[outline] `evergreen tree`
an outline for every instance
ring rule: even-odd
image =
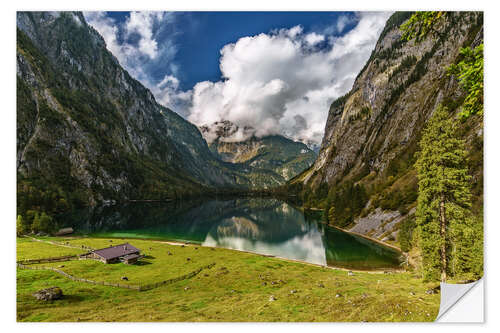
[[[23,217],[20,215],[17,216],[16,225],[16,233],[18,237],[26,233],[27,231],[25,227],[25,222],[24,224]]]
[[[471,200],[468,171],[466,161],[466,153],[464,141],[456,137],[455,122],[445,107],[439,106],[423,131],[416,167],[418,174],[419,193],[417,202],[416,221],[419,231],[419,243],[422,253],[424,276],[425,280],[437,280],[446,281],[448,276],[462,277],[471,272],[476,261],[480,260],[478,254],[474,252],[474,245],[475,241],[482,239],[482,235],[475,234],[478,228],[474,224],[470,214]]]
[[[33,231],[38,232],[43,232],[48,233],[52,230],[54,226],[53,219],[44,212],[40,213],[42,214],[36,214],[34,218],[32,227]]]

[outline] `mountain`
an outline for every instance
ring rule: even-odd
[[[201,126],[200,129],[203,136],[208,143],[210,149],[215,154],[223,161],[237,164],[246,169],[259,171],[265,170],[273,173],[267,175],[279,184],[284,184],[284,183],[312,165],[316,158],[316,154],[304,144],[300,142],[296,142],[280,135],[272,135],[261,137],[255,136],[255,129],[248,127],[241,128],[227,120],[207,125]]]
[[[108,50],[102,37],[87,24],[81,12],[17,12],[17,48],[16,59],[17,81],[17,150],[18,210],[35,209],[58,211],[72,207],[116,200],[139,199],[165,199],[198,194],[215,189],[247,189],[255,186],[241,168],[217,159],[209,149],[198,128],[167,108],[158,104],[150,91],[128,74]]]
[[[350,91],[331,105],[319,154],[313,166],[293,179],[284,190],[301,193],[305,206],[328,207],[328,200],[343,197],[347,198],[335,211],[336,224],[346,228],[383,239],[394,239],[403,221],[413,214],[417,195],[417,179],[414,164],[422,129],[439,104],[443,104],[455,115],[462,110],[466,94],[455,76],[447,74],[446,67],[461,60],[460,49],[468,46],[475,47],[483,42],[483,15],[479,12],[448,12],[434,28],[434,32],[427,35],[419,42],[402,40],[399,26],[412,15],[407,12],[397,12],[389,19],[368,61],[357,77]],[[469,169],[472,176],[472,187],[475,211],[482,214],[483,136],[483,116],[475,116],[460,125],[460,134],[466,141],[469,152]]]

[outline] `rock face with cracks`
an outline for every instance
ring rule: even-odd
[[[419,42],[402,40],[399,27],[410,17],[411,13],[396,12],[388,21],[368,61],[357,77],[350,92],[331,104],[319,155],[313,166],[292,180],[290,184],[313,196],[317,193],[328,193],[348,182],[364,185],[370,195],[370,201],[363,217],[355,217],[351,223],[351,230],[365,234],[371,234],[380,239],[397,237],[398,221],[413,215],[416,197],[408,195],[417,191],[416,171],[413,167],[422,130],[438,105],[442,104],[456,115],[462,110],[465,93],[456,77],[447,73],[447,67],[459,61],[461,48],[477,46],[483,42],[483,17],[481,12],[450,12],[433,27],[436,31],[429,34]],[[469,169],[473,177],[473,190],[479,207],[482,201],[482,156],[483,126],[482,117],[472,117],[459,129],[470,151],[479,154],[475,162],[471,162]],[[400,203],[392,204],[389,199],[401,196]]]
[[[221,160],[211,152],[197,127],[158,103],[150,91],[128,74],[108,50],[102,37],[88,24],[81,12],[17,12],[17,33],[16,71],[17,75],[17,155],[16,162],[19,184],[36,182],[40,187],[57,186],[59,191],[70,193],[89,205],[131,199],[166,199],[198,194],[215,189],[244,190],[261,186],[253,177],[252,171]]]

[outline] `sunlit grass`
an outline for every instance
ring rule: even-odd
[[[18,321],[288,321],[431,321],[435,319],[439,306],[439,295],[428,295],[425,291],[431,287],[409,273],[384,274],[363,272],[355,272],[355,276],[348,276],[346,271],[320,267],[219,248],[214,250],[196,245],[182,247],[154,241],[138,240],[127,240],[133,245],[144,251],[147,256],[142,265],[106,264],[95,261],[71,261],[41,265],[58,267],[64,264],[60,269],[77,276],[102,281],[127,283],[120,278],[127,275],[129,284],[137,285],[154,282],[182,275],[212,262],[216,263],[215,267],[203,271],[194,278],[143,292],[112,287],[99,286],[72,281],[52,271],[38,271],[18,269],[17,305]],[[73,249],[18,238],[18,258],[53,256],[65,255]],[[60,286],[65,295],[63,300],[49,302],[36,301],[31,295],[34,291],[50,286]],[[84,245],[97,248],[125,242],[120,240],[81,238],[79,239],[57,239],[78,246]],[[270,301],[270,295],[275,297],[276,301]]]

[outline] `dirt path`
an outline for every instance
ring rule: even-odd
[[[34,241],[43,242],[54,245],[63,247],[88,250],[93,250],[92,248],[88,247],[83,248],[78,246],[74,246],[66,244],[60,243],[55,242],[47,240],[38,239],[34,237],[25,235],[24,237],[32,239]]]

